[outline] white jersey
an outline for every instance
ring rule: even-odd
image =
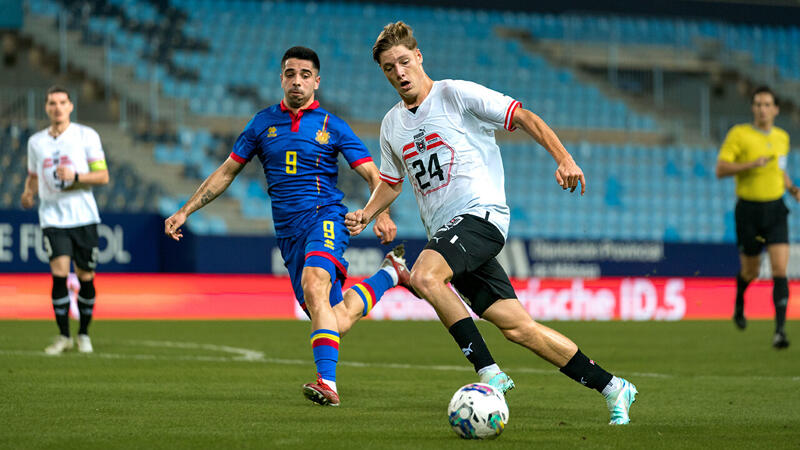
[[[380,135],[381,155],[380,179],[392,185],[402,182],[405,174],[409,174],[424,225],[429,238],[442,226],[458,215],[471,214],[487,219],[499,229],[503,236],[507,236],[510,217],[504,190],[504,173],[501,156],[494,135],[494,130],[503,127],[513,132],[512,118],[519,102],[507,96],[472,82],[457,80],[443,80],[434,82],[432,89],[414,114],[401,101],[388,112],[382,122]]]
[[[61,165],[70,165],[74,171],[81,174],[90,172],[90,163],[105,160],[104,154],[98,133],[89,127],[72,122],[58,137],[50,136],[48,129],[41,130],[29,138],[28,145],[28,173],[38,176],[39,216],[41,227],[69,228],[99,223],[100,219],[95,199],[90,187],[69,189],[73,184],[72,180],[62,181],[56,178],[56,169]]]

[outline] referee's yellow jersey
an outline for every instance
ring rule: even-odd
[[[740,172],[735,175],[736,193],[739,198],[750,201],[773,201],[782,197],[785,190],[784,175],[789,147],[789,136],[787,132],[775,126],[768,132],[759,129],[750,124],[741,124],[733,127],[728,133],[719,152],[718,160],[735,163],[744,163],[753,161],[761,157],[773,157],[763,166]]]

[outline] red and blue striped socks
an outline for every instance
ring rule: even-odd
[[[340,336],[338,332],[327,329],[318,329],[311,333],[310,338],[313,354],[318,373],[323,380],[336,383],[336,368],[338,360]]]
[[[386,269],[382,269],[377,271],[374,275],[355,285],[352,288],[361,298],[364,303],[363,316],[367,315],[377,303],[383,295],[385,291],[395,286],[396,282]]]

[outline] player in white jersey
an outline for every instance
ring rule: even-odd
[[[74,108],[67,90],[54,85],[47,92],[45,109],[50,121],[49,127],[34,134],[28,141],[28,174],[21,200],[22,206],[27,209],[34,206],[37,193],[39,198],[39,218],[49,259],[53,281],[51,296],[56,320],[60,334],[45,350],[48,354],[59,354],[72,348],[69,326],[69,300],[67,281],[72,261],[79,281],[78,304],[80,322],[77,340],[79,351],[89,353],[94,351],[87,331],[92,318],[95,299],[94,278],[98,252],[98,240],[97,225],[100,221],[96,203],[91,190],[92,186],[109,183],[109,176],[99,135],[92,128],[71,122],[69,116]]]
[[[401,21],[385,26],[373,48],[373,57],[402,100],[387,113],[381,125],[381,182],[364,208],[347,214],[346,224],[353,235],[359,234],[375,216],[394,201],[401,191],[403,178],[408,175],[430,240],[412,268],[411,283],[415,290],[431,304],[482,380],[506,392],[514,386],[513,381],[498,367],[459,296],[448,287],[449,282],[478,316],[495,324],[510,341],[524,346],[556,366],[567,376],[604,394],[611,416],[610,424],[628,424],[629,410],[637,392],[632,384],[607,372],[584,355],[571,340],[554,330],[535,322],[517,299],[507,275],[495,258],[504,245],[509,223],[509,209],[505,202],[503,167],[493,131],[501,127],[511,131],[520,127],[548,151],[557,163],[556,180],[563,189],[573,192],[580,185],[582,195],[585,191],[585,179],[581,170],[553,132],[542,119],[522,107],[518,101],[474,83],[450,80],[432,81],[422,67],[422,56],[410,27]]]

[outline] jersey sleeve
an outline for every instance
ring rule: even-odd
[[[84,141],[87,162],[91,172],[92,171],[107,170],[107,168],[104,151],[102,147],[100,136],[94,129],[86,128],[86,132],[84,136],[85,143]]]
[[[395,185],[402,182],[405,172],[403,164],[399,160],[392,148],[387,135],[389,127],[387,123],[388,118],[385,118],[381,126],[380,139],[381,154],[380,175],[381,180],[391,185]]]
[[[513,124],[514,113],[521,103],[508,96],[473,82],[465,81],[452,81],[450,87],[451,92],[460,104],[462,108],[481,120],[495,128],[504,128],[511,131],[516,129]]]
[[[256,153],[257,149],[256,115],[248,123],[235,142],[230,157],[240,164],[245,164],[251,160]]]
[[[33,142],[33,137],[28,139],[27,146],[27,170],[29,175],[38,175],[38,164],[36,160],[36,153],[34,149]]]
[[[349,164],[352,169],[362,164],[369,162],[373,160],[369,151],[363,143],[355,134],[346,122],[336,117],[331,115],[331,125],[335,126],[333,131],[337,132],[337,138],[335,143],[335,147],[337,151],[341,152]]]
[[[738,130],[735,126],[728,133],[719,151],[718,160],[728,162],[735,162],[741,153],[741,147]]]

